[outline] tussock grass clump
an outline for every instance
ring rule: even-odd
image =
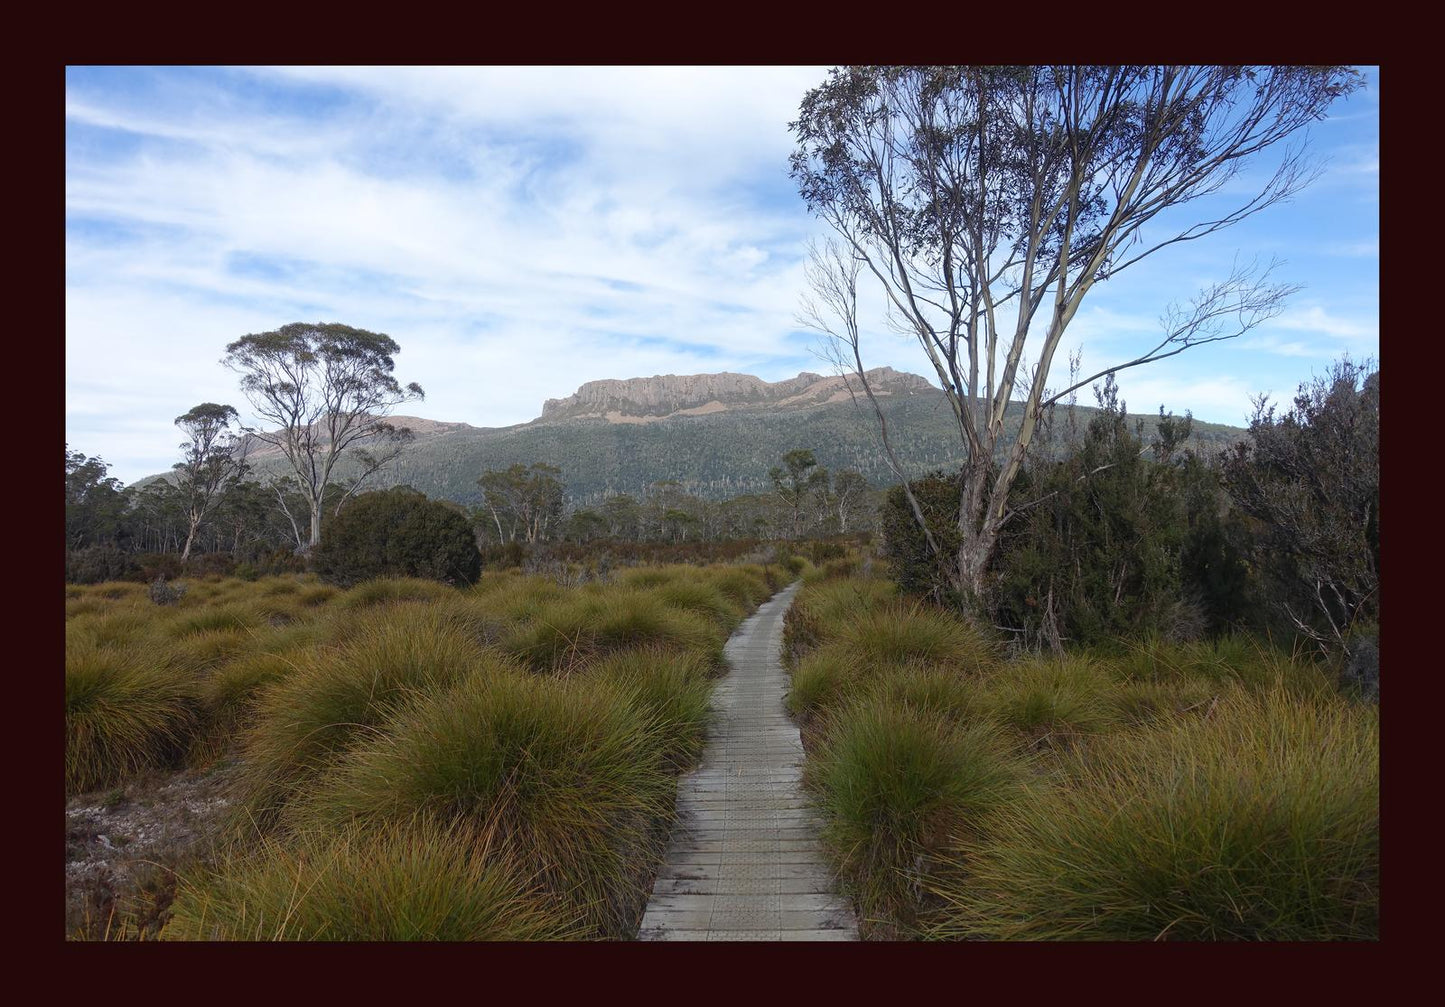
[[[1041,741],[1067,743],[1076,738],[1108,729],[1114,723],[1116,707],[1112,701],[1115,686],[1099,663],[1087,657],[1073,656],[1059,659],[1036,659],[1014,663],[989,677],[985,691],[984,704],[1002,725]]]
[[[791,672],[791,684],[785,700],[788,712],[795,717],[806,722],[839,703],[852,692],[858,679],[865,674],[865,670],[857,659],[838,646],[820,648],[804,657]]]
[[[993,839],[973,850],[967,879],[938,888],[950,906],[934,936],[1003,939],[1192,940],[1302,940],[1375,939],[1378,934],[1378,715],[1338,700],[1303,699],[1280,687],[1255,694],[1233,687],[1208,716],[1175,719],[1166,730],[1126,731],[1097,742],[1076,762],[1074,784],[1011,806],[997,818]]]
[[[486,592],[486,597],[500,615],[510,622],[529,623],[539,618],[550,605],[569,596],[568,592],[549,578],[538,576],[518,576],[514,574],[496,575],[506,578],[501,587]],[[485,575],[482,584],[487,582]]]
[[[165,627],[166,635],[176,639],[218,631],[246,631],[262,623],[260,616],[248,606],[229,604],[215,607],[206,607],[174,618]]]
[[[717,567],[709,569],[709,581],[715,588],[736,605],[743,614],[749,613],[773,594],[774,590],[767,580],[762,567],[753,565],[738,567]]]
[[[485,856],[469,833],[422,821],[376,832],[308,833],[287,846],[266,841],[256,853],[223,861],[215,869],[182,881],[163,940],[327,940],[396,941],[435,940],[470,941],[555,940],[579,936],[577,917],[537,890],[524,873],[504,859]]]
[[[798,594],[784,618],[784,651],[795,660],[838,635],[854,616],[881,608],[897,595],[892,584],[879,580],[857,578],[811,584]]]
[[[111,611],[91,617],[78,618],[66,625],[67,651],[74,642],[88,642],[98,646],[122,649],[143,644],[155,629],[155,617],[128,608],[117,611]]]
[[[850,578],[858,572],[861,564],[858,558],[854,556],[825,560],[820,566],[815,566],[804,574],[803,579],[806,585],[815,585],[825,581],[845,579]]]
[[[447,822],[467,823],[496,850],[512,857],[581,910],[595,935],[620,936],[644,897],[633,875],[639,863],[660,854],[660,839],[653,827],[669,815],[676,781],[663,769],[657,729],[610,683],[583,677],[563,680],[502,674],[470,677],[395,714],[382,735],[372,735],[336,765],[297,812],[309,826],[404,821],[421,811]]]
[[[532,623],[519,627],[500,644],[504,650],[538,671],[568,671],[599,656],[634,647],[660,647],[707,653],[716,666],[721,666],[725,634],[702,615],[660,607],[649,592],[618,592],[592,597],[574,597],[547,606]]]
[[[715,586],[707,582],[678,580],[658,587],[650,592],[657,601],[669,608],[686,612],[694,612],[707,618],[729,633],[741,620],[746,609],[729,599]]]
[[[109,610],[110,606],[102,599],[87,597],[82,594],[73,596],[68,594],[65,609],[67,621],[77,617],[101,614]]]
[[[204,673],[254,648],[256,644],[255,636],[251,632],[237,628],[221,628],[188,634],[172,642],[167,649],[168,658],[177,669],[193,675]]]
[[[984,706],[980,699],[978,682],[950,667],[916,662],[870,665],[839,644],[831,644],[813,652],[803,659],[792,672],[792,684],[786,700],[788,711],[807,725],[852,700],[865,697],[872,703],[941,715],[954,722],[963,723],[984,718]]]
[[[840,872],[854,892],[871,936],[910,936],[915,930],[923,903],[923,886],[936,856],[954,835],[974,831],[1013,796],[1019,777],[1019,766],[992,725],[983,723],[961,726],[939,714],[866,698],[844,708],[831,718],[821,748],[805,765],[805,782],[815,794],[826,816],[825,838],[834,852]]]
[[[301,605],[308,608],[316,608],[326,604],[342,593],[339,588],[329,585],[317,585],[301,588],[298,594],[298,600]]]
[[[268,823],[299,787],[303,789],[314,774],[329,767],[334,758],[360,735],[371,735],[391,714],[417,696],[439,690],[469,675],[497,669],[503,663],[480,646],[442,612],[419,606],[366,613],[350,622],[346,642],[300,656],[293,672],[260,693],[254,725],[245,740],[245,760],[240,780],[245,811]]]
[[[139,601],[147,596],[147,586],[139,583],[110,581],[92,586],[90,590],[92,596],[114,601],[120,600]]]
[[[455,594],[456,589],[435,581],[416,578],[376,578],[356,585],[335,601],[335,605],[341,610],[350,611],[401,602],[423,602],[436,601]]]
[[[86,640],[67,643],[65,667],[66,793],[80,792],[117,782],[145,768],[167,764],[180,755],[195,724],[194,702],[189,682],[167,665],[164,655],[152,648],[98,646]]]
[[[633,568],[621,571],[618,580],[625,587],[636,589],[648,589],[670,584],[676,582],[688,568],[675,566],[661,566]]]
[[[866,689],[873,702],[893,707],[906,708],[940,716],[955,723],[964,724],[987,719],[987,705],[980,694],[978,681],[951,668],[931,665],[905,664],[883,669],[883,673],[864,679]]]
[[[707,728],[712,716],[710,701],[713,684],[710,679],[713,668],[704,655],[679,653],[660,648],[624,650],[597,661],[587,670],[587,674],[611,683],[631,702],[640,715],[657,728],[664,761],[673,769],[680,770],[695,763],[705,746]]]
[[[203,707],[212,716],[219,720],[231,719],[254,704],[263,687],[286,678],[301,664],[314,657],[296,648],[288,648],[281,652],[264,652],[245,655],[224,665],[202,680],[198,687],[198,693]]]
[[[926,663],[952,666],[961,670],[974,671],[991,666],[997,658],[995,647],[980,633],[947,612],[917,602],[903,602],[880,608],[855,611],[839,626],[834,636],[840,645],[868,664]]]
[[[1260,640],[1236,633],[1210,641],[1168,642],[1155,635],[1136,640],[1121,641],[1122,653],[1111,654],[1104,663],[1116,679],[1123,682],[1210,688],[1216,691],[1231,685],[1238,685],[1258,692],[1281,687],[1301,697],[1326,696],[1334,691],[1328,676],[1304,653],[1291,654]]]
[[[1138,726],[1158,722],[1164,725],[1171,717],[1196,713],[1202,716],[1207,713],[1210,702],[1219,692],[1207,683],[1195,682],[1164,682],[1132,681],[1116,684],[1107,697],[1114,711],[1114,718],[1123,725]]]

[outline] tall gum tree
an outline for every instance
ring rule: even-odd
[[[1363,85],[1359,73],[1344,67],[1030,66],[1022,67],[853,67],[835,70],[801,102],[790,171],[809,209],[837,235],[812,251],[802,320],[833,339],[838,360],[874,407],[891,469],[904,482],[908,503],[948,581],[965,601],[978,608],[986,596],[986,573],[1009,515],[1008,499],[1043,412],[1056,401],[1109,374],[1175,355],[1193,346],[1233,338],[1278,313],[1295,287],[1269,282],[1274,264],[1234,266],[1224,278],[1198,293],[1190,305],[1166,310],[1157,346],[1132,359],[1118,362],[1054,393],[1045,386],[1063,335],[1090,289],[1167,246],[1210,235],[1291,196],[1319,174],[1300,145],[1271,152],[1279,155],[1267,180],[1238,204],[1177,229],[1177,207],[1218,191],[1261,155],[1324,116],[1330,104]],[[942,550],[910,489],[865,373],[858,312],[858,280],[869,275],[885,296],[891,324],[915,338],[932,366],[954,416],[962,452],[957,551]],[[1016,432],[1005,434],[1005,410],[1017,401],[1023,414]]]
[[[229,344],[221,364],[241,375],[241,387],[260,421],[272,429],[244,428],[255,440],[282,450],[309,509],[310,531],[308,550],[320,543],[324,494],[339,461],[349,452],[361,468],[336,505],[337,510],[373,474],[399,453],[412,434],[385,421],[385,417],[400,403],[425,397],[421,386],[413,382],[403,387],[392,375],[398,344],[389,336],[334,323],[297,323],[269,332],[247,335]],[[277,484],[278,498],[285,488]]]

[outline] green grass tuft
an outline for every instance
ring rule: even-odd
[[[263,690],[257,702],[255,724],[246,737],[241,783],[245,813],[268,823],[285,803],[359,736],[370,736],[391,714],[415,698],[446,687],[468,675],[496,670],[503,663],[483,649],[443,612],[424,606],[377,609],[349,622],[344,643],[301,656],[293,672]]]
[[[1375,939],[1378,935],[1378,711],[1335,700],[1303,699],[1280,687],[1255,694],[1232,687],[1206,716],[1174,719],[1166,729],[1127,731],[1098,742],[1076,760],[1073,783],[1012,806],[997,819],[994,838],[970,851],[968,872],[937,889],[950,905],[933,936],[995,939],[1186,940],[1308,940]]]
[[[511,856],[579,908],[596,936],[622,936],[640,907],[635,867],[662,853],[656,826],[669,815],[676,782],[664,768],[657,726],[640,716],[628,697],[607,682],[580,677],[564,680],[502,674],[469,678],[396,714],[381,733],[372,735],[335,765],[296,814],[308,824],[326,826],[405,821],[420,812],[474,828],[494,849]]]
[[[163,940],[481,941],[558,940],[580,936],[578,915],[541,893],[520,870],[503,859],[486,856],[469,833],[419,821],[376,832],[308,833],[289,845],[264,842],[259,851],[225,861],[211,871],[182,881]]]
[[[167,764],[180,755],[196,722],[192,690],[185,679],[169,667],[163,655],[151,648],[112,648],[83,642],[67,644],[65,667],[65,717],[66,739],[65,772],[67,793],[81,792],[120,781],[145,768]]]
[[[816,795],[826,817],[825,838],[861,908],[863,923],[872,936],[911,936],[918,925],[924,886],[935,858],[953,835],[978,829],[984,819],[1009,800],[1018,784],[1019,767],[993,726],[982,722],[962,727],[941,715],[874,699],[852,703],[831,717],[821,748],[805,765],[805,782]]]

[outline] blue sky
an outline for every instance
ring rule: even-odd
[[[102,457],[125,483],[165,469],[179,457],[173,418],[201,401],[230,402],[250,419],[235,376],[218,364],[228,341],[295,321],[334,321],[389,334],[401,345],[395,375],[424,386],[428,398],[406,410],[433,419],[499,427],[535,418],[544,402],[597,378],[738,371],[775,381],[805,370],[827,372],[814,336],[797,322],[807,241],[826,229],[809,217],[787,174],[791,121],[804,91],[825,79],[825,68],[72,68],[66,80],[66,437],[71,449]],[[1327,160],[1323,176],[1291,201],[1208,238],[1160,252],[1091,291],[1065,340],[1089,373],[1151,347],[1162,309],[1226,273],[1236,255],[1281,258],[1278,279],[1304,285],[1280,316],[1242,337],[1120,374],[1121,391],[1133,412],[1191,409],[1200,419],[1244,425],[1255,393],[1284,397],[1343,353],[1379,358],[1379,74],[1370,67],[1366,86],[1310,130],[1311,150]],[[922,352],[874,319],[865,363],[925,373]]]

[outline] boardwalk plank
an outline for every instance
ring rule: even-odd
[[[679,780],[678,802],[679,819],[637,936],[641,940],[769,940],[774,941],[857,940],[856,921],[846,901],[839,895],[819,839],[820,822],[801,793],[802,746],[798,731],[782,708],[787,681],[779,660],[783,616],[798,588],[796,584],[775,596],[733,634],[725,650],[731,670],[717,685],[711,700],[717,716],[699,767]]]

